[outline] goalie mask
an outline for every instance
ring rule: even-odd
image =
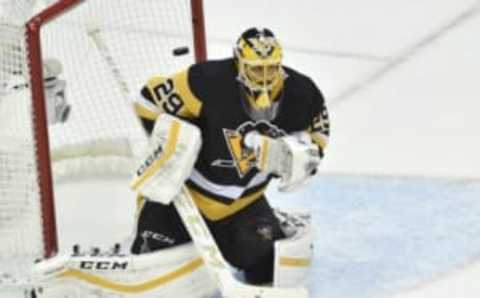
[[[277,98],[283,87],[283,83],[286,76],[281,64],[282,60],[282,48],[271,31],[267,29],[263,29],[251,28],[244,32],[238,40],[234,52],[234,56],[238,70],[238,74],[237,78],[244,87],[251,107],[258,110],[261,110],[270,108],[275,98]]]

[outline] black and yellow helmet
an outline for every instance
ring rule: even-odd
[[[282,67],[282,48],[272,32],[268,29],[250,28],[243,33],[238,40],[234,52],[234,56],[238,69],[238,75],[237,79],[243,84],[247,91],[249,100],[255,109],[262,109],[269,108],[273,100],[283,87],[283,82],[285,77],[285,73]]]

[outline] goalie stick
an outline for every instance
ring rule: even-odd
[[[229,298],[308,298],[308,293],[307,289],[302,287],[294,288],[281,288],[254,286],[246,284],[238,280],[234,277],[229,265],[221,253],[202,216],[193,201],[186,187],[184,185],[179,193],[172,202],[178,211],[187,230],[191,236],[195,246],[204,261],[207,268],[224,297]],[[130,94],[128,86],[114,60],[110,53],[107,45],[102,38],[100,28],[93,25],[87,29],[87,33],[92,39],[99,52],[104,59],[114,78],[120,86],[124,96],[128,98]]]
[[[280,288],[256,286],[246,284],[238,280],[233,276],[229,265],[221,253],[198,209],[194,203],[186,187],[182,187],[181,193],[177,195],[173,202],[193,240],[195,246],[201,255],[207,267],[212,274],[224,297],[233,298],[308,298],[308,293],[307,289],[301,287],[295,288]]]

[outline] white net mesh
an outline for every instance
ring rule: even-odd
[[[132,103],[145,81],[153,75],[166,75],[185,67],[194,61],[194,52],[190,0],[88,0],[43,27],[42,32],[42,55],[47,98],[47,113],[49,121],[49,139],[56,180],[74,175],[91,174],[129,169],[132,159],[143,150],[146,138],[133,113]],[[28,271],[33,261],[43,256],[42,219],[35,153],[36,140],[32,137],[32,110],[25,27],[26,20],[49,5],[62,1],[0,0],[0,289],[2,275],[21,275]],[[180,47],[189,47],[189,53],[181,56],[174,56],[171,51]]]
[[[13,280],[28,270],[34,260],[43,255],[39,195],[34,155],[35,149],[32,134],[32,118],[28,103],[30,95],[29,90],[24,90],[22,98],[12,93],[12,89],[10,85],[15,78],[25,73],[26,58],[25,41],[25,30],[22,24],[31,11],[32,1],[23,3],[19,1],[13,2],[2,2],[0,8],[0,131],[0,266],[0,273]],[[22,81],[29,80],[25,76]]]

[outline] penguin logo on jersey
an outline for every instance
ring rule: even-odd
[[[270,123],[262,120],[263,121],[253,122],[249,121],[244,123],[234,130],[228,129],[223,129],[225,139],[232,158],[231,160],[224,160],[218,159],[213,162],[212,166],[232,168],[236,168],[239,177],[242,178],[256,165],[256,157],[253,150],[245,146],[243,139],[250,131],[256,131],[263,135],[273,138],[276,138],[287,135],[285,131]]]

